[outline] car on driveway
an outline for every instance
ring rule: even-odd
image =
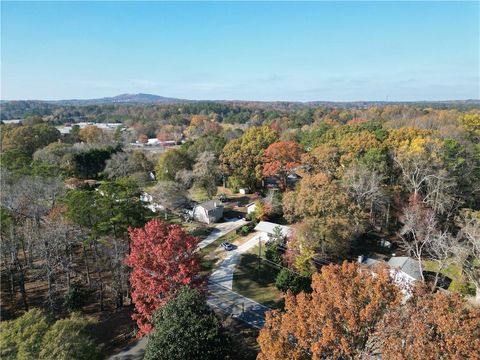
[[[222,242],[221,245],[226,251],[229,251],[234,249],[235,248],[234,245],[228,242]]]

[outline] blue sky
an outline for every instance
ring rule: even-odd
[[[91,98],[141,92],[192,99],[289,100],[303,101],[320,100],[346,101],[359,100],[433,100],[480,98],[479,49],[479,2],[193,2],[7,2],[1,1],[1,99],[48,99]]]

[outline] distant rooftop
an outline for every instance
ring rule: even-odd
[[[22,119],[11,119],[9,120],[3,120],[1,121],[5,124],[17,124],[22,123]]]

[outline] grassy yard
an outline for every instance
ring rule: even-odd
[[[441,273],[451,279],[453,279],[448,289],[450,291],[468,295],[471,295],[475,293],[474,287],[466,281],[462,273],[462,269],[456,264],[452,263],[444,268]],[[438,272],[438,264],[434,261],[424,261],[423,264],[424,270],[434,272]]]
[[[249,253],[242,255],[241,260],[234,274],[233,281],[233,290],[260,303],[273,308],[282,306],[283,298],[283,294],[275,286],[275,279],[279,269],[274,268],[263,263],[258,264],[258,247],[254,247]]]

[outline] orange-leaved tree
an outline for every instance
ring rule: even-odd
[[[378,330],[375,338],[376,346],[380,351],[384,359],[398,360],[403,359],[426,360],[449,359],[480,359],[480,309],[472,306],[456,294],[440,292],[433,294],[426,288],[422,286],[417,286],[413,294],[403,306],[388,314]]]
[[[294,169],[300,165],[303,148],[297,143],[293,141],[279,141],[270,145],[265,151],[263,161],[264,161],[263,172],[265,176],[277,176],[280,180],[282,186],[285,190],[287,177]]]
[[[132,268],[130,282],[133,289],[132,296],[135,306],[135,313],[133,317],[137,322],[139,329],[139,336],[143,336],[152,330],[151,319],[155,311],[172,297],[178,289],[185,285],[201,286],[202,282],[197,277],[199,263],[195,253],[198,241],[194,236],[189,235],[178,225],[171,225],[155,219],[148,222],[143,228],[129,229],[131,241],[131,252],[127,259],[127,264]]]
[[[261,330],[258,340],[260,347],[259,360],[295,359],[319,359],[360,358],[368,347],[368,343],[378,324],[391,309],[399,306],[402,296],[400,290],[391,280],[389,270],[382,266],[372,269],[353,263],[345,262],[341,265],[324,266],[320,273],[314,274],[312,280],[313,293],[309,294],[301,293],[297,296],[287,293],[284,313],[277,310],[268,312],[265,327]]]

